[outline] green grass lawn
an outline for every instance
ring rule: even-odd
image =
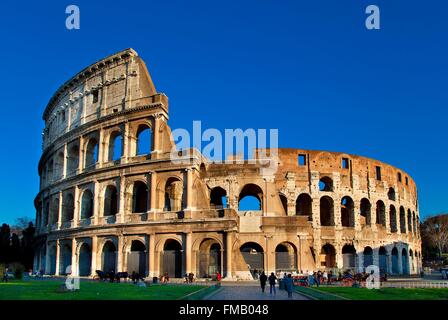
[[[448,299],[448,288],[393,288],[371,289],[363,288],[341,287],[321,287],[317,290],[323,293],[328,293],[332,294],[353,300],[444,300]]]
[[[175,284],[163,285],[149,285],[146,287],[140,287],[136,286],[131,283],[118,283],[82,281],[80,284],[80,291],[72,292],[59,293],[58,289],[64,280],[29,280],[27,281],[12,281],[8,283],[0,283],[0,300],[99,300],[174,300],[184,297],[189,294],[205,288],[204,286],[196,285],[179,285]]]

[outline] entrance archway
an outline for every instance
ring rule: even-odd
[[[240,247],[240,251],[246,264],[249,271],[254,279],[257,279],[259,274],[264,270],[264,252],[262,247],[258,244],[254,242],[247,242]]]
[[[116,261],[117,255],[116,248],[113,242],[112,241],[108,241],[104,244],[102,252],[102,270],[105,272],[116,272]]]
[[[275,260],[276,272],[293,272],[297,270],[297,252],[296,247],[292,244],[288,242],[285,242],[278,244],[275,250]]]
[[[347,270],[354,270],[356,267],[356,251],[353,245],[346,245],[342,248],[343,266],[344,271]]]
[[[161,269],[163,274],[167,273],[169,277],[180,278],[182,277],[182,247],[180,243],[176,240],[172,239],[167,239],[164,245],[164,248],[162,252],[162,258],[161,260],[162,264]]]
[[[213,278],[218,271],[222,275],[221,264],[222,260],[221,253],[221,246],[217,240],[208,238],[203,240],[199,246],[198,257],[198,263],[199,277],[204,278]]]
[[[398,250],[395,246],[392,250],[392,272],[393,274],[397,274],[399,273],[398,262]]]
[[[371,247],[366,247],[364,248],[363,257],[363,264],[364,268],[366,268],[372,265],[373,265],[373,251]]]
[[[320,255],[320,265],[321,267],[325,267],[326,269],[335,268],[336,266],[336,251],[333,245],[327,243],[322,247]]]
[[[80,248],[79,253],[79,261],[78,272],[79,276],[89,276],[91,273],[91,263],[92,255],[91,248],[87,243],[83,243]]]
[[[128,273],[136,272],[141,276],[146,276],[146,248],[145,244],[138,240],[133,240],[131,244],[130,252],[128,253],[127,262],[127,269]]]
[[[379,250],[379,263],[380,273],[383,274],[387,273],[388,271],[387,250],[383,247],[380,247]]]

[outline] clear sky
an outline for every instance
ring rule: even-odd
[[[172,128],[192,128],[192,120],[200,120],[206,128],[278,128],[280,147],[320,149],[358,154],[382,160],[408,172],[418,183],[421,216],[448,210],[447,187],[448,44],[448,3],[442,0],[412,1],[317,0],[309,1],[290,0],[186,1],[43,1],[2,1],[0,5],[1,73],[0,77],[2,142],[0,165],[2,176],[0,186],[0,222],[13,222],[17,216],[35,216],[33,200],[38,191],[37,166],[41,151],[42,113],[50,97],[61,84],[86,66],[108,55],[129,47],[134,48],[146,62],[158,91],[166,93],[170,100],[170,124]],[[367,30],[364,25],[366,7],[370,4],[377,4],[381,11],[381,30]],[[78,5],[81,12],[80,30],[66,30],[65,25],[65,7],[70,4]]]

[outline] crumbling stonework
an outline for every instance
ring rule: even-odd
[[[167,272],[173,277],[180,277],[189,271],[200,277],[212,277],[218,270],[228,279],[250,279],[259,270],[279,272],[338,268],[362,271],[369,265],[378,265],[382,272],[414,274],[421,270],[421,243],[419,235],[419,216],[416,185],[408,174],[394,167],[373,159],[342,153],[293,149],[278,149],[278,169],[273,176],[263,175],[259,164],[231,162],[219,164],[210,162],[196,151],[189,155],[191,162],[187,164],[172,162],[169,155],[173,147],[168,120],[168,97],[157,92],[144,63],[133,49],[128,49],[101,60],[83,70],[63,85],[51,99],[44,112],[43,152],[39,164],[40,190],[35,199],[38,232],[41,243],[35,253],[35,269],[43,270],[48,274],[64,274],[68,272],[81,276],[94,276],[96,270],[111,271],[137,271],[151,277]],[[252,210],[239,210],[239,200],[249,196],[256,198],[261,206]],[[148,151],[138,150],[141,143],[147,143]],[[120,154],[116,154],[116,143],[121,143]]]

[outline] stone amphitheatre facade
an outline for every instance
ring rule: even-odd
[[[134,50],[128,49],[103,59],[86,68],[61,86],[50,100],[44,112],[43,152],[39,164],[40,190],[35,200],[39,244],[35,253],[35,269],[51,275],[62,275],[68,272],[78,276],[93,277],[96,270],[139,272],[148,277],[158,276],[167,272],[173,278],[192,272],[199,278],[213,277],[218,270],[227,279],[251,279],[258,270],[283,272],[330,269],[351,269],[362,272],[368,265],[378,265],[382,272],[393,274],[415,274],[421,270],[421,243],[419,233],[419,215],[416,184],[407,173],[383,162],[351,154],[297,149],[278,149],[278,169],[271,175],[262,174],[260,163],[236,162],[213,163],[196,151],[185,155],[191,161],[173,162],[170,157],[173,145],[168,119],[168,97],[157,92],[144,63]],[[251,196],[258,205],[250,210],[239,207],[240,201]]]

